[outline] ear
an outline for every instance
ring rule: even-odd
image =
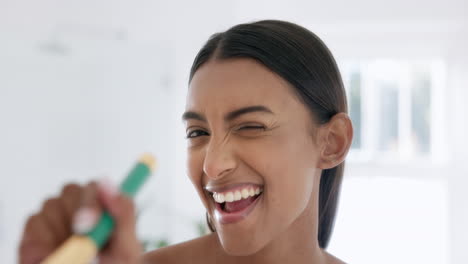
[[[352,142],[353,134],[353,129],[351,121],[349,117],[346,113],[338,113],[331,118],[330,121],[319,128],[319,132],[321,145],[320,149],[321,149],[320,155],[319,168],[324,169],[329,169],[334,167],[343,162],[348,152]]]

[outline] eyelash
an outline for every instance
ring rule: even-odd
[[[198,137],[200,136],[191,136],[194,132],[198,132],[205,133],[205,135],[209,135],[206,131],[198,129],[190,131],[189,131],[186,137],[188,139]]]
[[[259,125],[255,126],[256,125],[245,125],[247,126],[243,126],[237,129],[238,131],[241,130],[254,130],[258,129],[263,130],[267,129],[263,126]],[[194,138],[201,136],[203,135],[196,136],[192,136],[192,134],[196,132],[200,133],[200,132],[205,134],[202,136],[207,136],[209,135],[208,132],[207,132],[203,130],[198,129],[188,132],[187,136],[186,137],[187,139]]]
[[[238,130],[242,130],[244,129],[249,130],[260,129],[265,130],[265,127],[260,125],[245,125],[247,126],[243,126],[238,129]]]

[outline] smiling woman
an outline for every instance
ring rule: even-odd
[[[331,53],[319,38],[303,27],[284,21],[266,20],[253,23],[237,25],[224,32],[213,35],[197,54],[191,70],[185,113],[182,118],[185,122],[188,152],[188,175],[206,209],[208,223],[213,233],[193,240],[152,251],[137,259],[139,253],[135,233],[135,220],[133,206],[124,197],[108,198],[116,193],[92,184],[86,187],[86,194],[98,188],[107,202],[102,205],[109,210],[116,221],[115,236],[111,237],[108,247],[100,253],[101,263],[194,263],[344,263],[325,251],[331,236],[343,173],[344,161],[350,147],[353,135],[352,125],[347,113],[346,97],[340,74]],[[53,215],[71,215],[50,203],[41,212],[28,221],[19,255],[28,256],[40,247],[33,247],[32,241],[41,237],[34,226],[45,227]],[[81,188],[76,186],[68,186],[54,204],[77,204]],[[57,243],[67,236],[65,232],[52,243]],[[55,246],[43,250],[38,258]]]
[[[338,259],[325,252],[332,230],[343,171],[343,162],[352,141],[352,126],[347,114],[346,98],[340,75],[333,57],[321,40],[308,30],[292,23],[270,20],[235,26],[227,31],[213,35],[197,55],[191,70],[186,109],[184,116],[188,141],[188,166],[189,176],[207,210],[207,218],[212,234],[201,238],[153,252],[148,254],[148,259],[175,260],[176,256],[188,256],[197,263],[236,263],[240,261],[251,263],[341,263]],[[190,248],[197,248],[199,253],[194,253]]]

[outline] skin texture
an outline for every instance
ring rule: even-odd
[[[211,218],[217,232],[193,240],[152,251],[143,255],[135,231],[135,210],[132,201],[108,186],[91,183],[85,186],[70,184],[64,187],[60,195],[45,201],[41,210],[27,220],[19,248],[19,264],[35,264],[48,255],[72,234],[71,227],[79,208],[89,208],[97,213],[106,208],[116,220],[115,230],[109,242],[100,254],[101,263],[155,263],[159,264],[170,263],[257,263],[344,263],[319,248],[317,239],[319,182],[322,170],[334,167],[343,161],[350,147],[353,132],[349,117],[344,113],[336,114],[327,124],[317,125],[305,105],[297,98],[289,84],[262,65],[249,58],[208,62],[195,73],[189,88],[186,110],[191,112],[186,121],[188,140],[188,174]],[[206,186],[224,186],[236,183],[250,183],[262,185],[263,191],[254,210],[244,219],[236,223],[222,224],[215,218],[213,201],[210,193],[205,190]],[[231,113],[241,108],[260,105],[269,111],[257,111],[240,114],[226,118]]]
[[[182,259],[174,259],[173,255],[185,256],[194,263],[342,263],[318,247],[317,237],[319,180],[322,170],[336,166],[343,161],[350,147],[352,136],[352,125],[345,113],[336,114],[329,123],[322,125],[315,124],[309,111],[297,97],[288,83],[262,65],[251,59],[232,59],[221,61],[210,61],[198,70],[191,82],[187,99],[186,110],[191,113],[186,122],[188,141],[188,174],[211,218],[217,232],[208,236],[148,254],[146,260],[150,262],[175,263]],[[239,183],[249,183],[262,185],[264,191],[252,213],[246,218],[236,223],[222,224],[215,218],[213,198],[204,188],[208,186],[224,186]],[[268,108],[273,113],[259,112],[249,112],[228,120],[229,113],[242,108],[259,105]]]

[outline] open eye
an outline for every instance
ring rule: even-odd
[[[198,129],[195,129],[187,132],[187,136],[185,137],[190,138],[195,138],[201,136],[207,136],[209,135],[206,131]]]

